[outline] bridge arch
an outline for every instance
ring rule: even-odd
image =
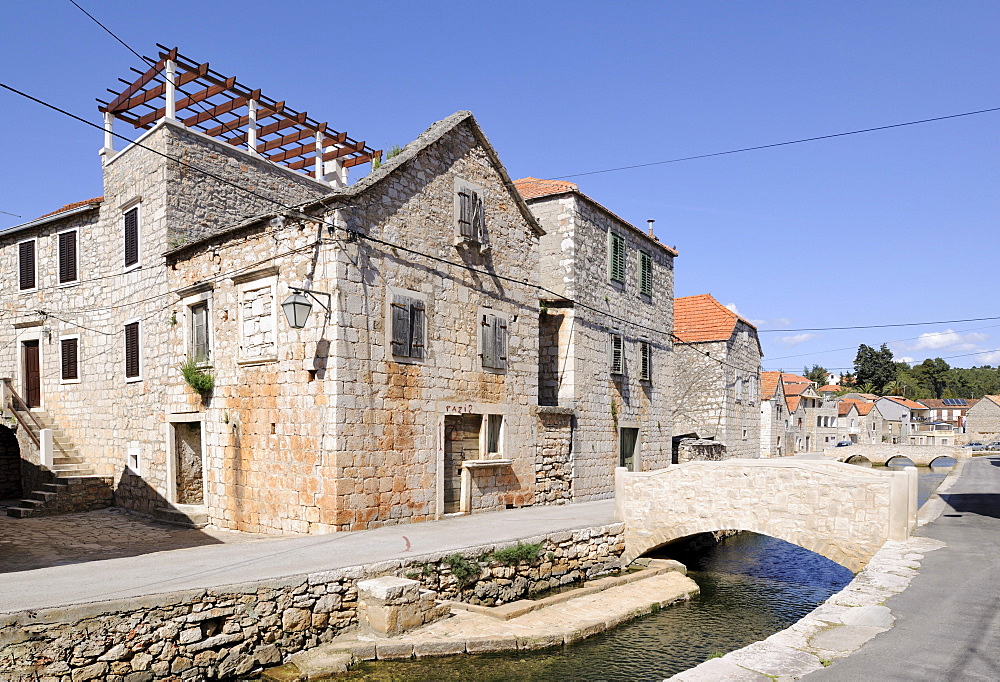
[[[847,464],[862,465],[866,463],[870,465],[873,463],[868,458],[863,455],[852,455],[844,460]]]
[[[690,535],[726,529],[745,530],[781,539],[821,555],[857,572],[888,539],[905,540],[916,523],[916,471],[883,472],[837,462],[798,460],[727,460],[719,462],[700,461],[690,462],[651,472],[616,471],[616,513],[625,523],[625,562],[629,562],[650,550]]]
[[[887,466],[916,466],[916,463],[911,458],[904,454],[895,454],[888,459],[885,464]]]
[[[849,448],[832,448],[825,451],[826,456],[832,456],[841,461],[846,461],[860,455],[876,465],[884,465],[892,459],[899,456],[905,457],[917,466],[929,466],[931,462],[943,456],[951,457],[957,460],[969,457],[970,453],[966,449],[956,446],[930,445],[905,445],[884,443],[886,444],[858,444]],[[851,452],[841,452],[847,449]]]

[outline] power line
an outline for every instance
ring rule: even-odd
[[[782,142],[754,146],[724,151],[632,165],[592,171],[556,176],[552,179],[561,179],[599,174],[654,166],[735,154],[828,139],[921,124],[992,112],[1000,111],[1000,107],[985,109],[906,122],[849,131]]]
[[[758,330],[758,333],[783,333],[815,331],[850,330],[918,326],[971,322],[1000,320],[1000,316],[996,317],[990,317],[937,321],[887,324],[832,327],[818,328],[778,329]]]

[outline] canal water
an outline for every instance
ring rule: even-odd
[[[452,657],[365,664],[347,675],[336,678],[400,682],[454,680],[490,682],[512,680],[544,681],[557,680],[661,680],[709,659],[763,639],[793,624],[852,580],[852,572],[823,557],[775,538],[751,533],[739,533],[694,556],[683,556],[691,577],[701,586],[701,593],[689,602],[678,604],[568,647],[527,653]],[[921,505],[947,474],[951,467],[919,467]]]

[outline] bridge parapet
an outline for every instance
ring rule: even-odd
[[[936,459],[943,457],[951,457],[957,460],[971,456],[968,449],[956,446],[936,445],[912,445],[884,443],[880,444],[858,444],[847,447],[825,449],[824,455],[835,458],[839,461],[846,461],[859,456],[864,458],[876,465],[884,465],[894,457],[901,456],[909,459],[917,466],[928,466]]]
[[[887,540],[905,540],[916,525],[917,474],[914,468],[896,472],[875,471],[833,461],[732,459],[721,461],[694,461],[649,472],[616,471],[616,514],[625,524],[625,561],[630,561],[655,548],[695,534],[721,530],[745,530],[776,537],[813,551],[858,572]]]

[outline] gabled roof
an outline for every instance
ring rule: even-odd
[[[794,413],[797,409],[799,405],[801,400],[801,396],[786,396],[786,403],[789,413]]]
[[[804,376],[798,375],[792,373],[782,372],[781,377],[782,382],[787,384],[790,383],[815,383],[811,380]]]
[[[404,147],[402,151],[350,186],[333,190],[322,197],[305,202],[295,208],[300,212],[318,211],[325,213],[354,198],[365,193],[393,175],[401,167],[411,161],[460,125],[467,122],[488,156],[527,224],[535,235],[540,236],[546,234],[515,187],[495,150],[469,111],[460,111],[435,123]],[[238,231],[270,219],[279,215],[273,212],[255,216],[241,223],[218,231],[168,251],[165,255],[172,256],[211,241],[222,235]]]
[[[975,404],[979,399],[965,399],[965,405],[946,404],[945,399],[921,399],[918,402],[931,409],[967,409]]]
[[[674,333],[679,340],[686,343],[691,343],[728,340],[732,336],[738,321],[742,321],[756,332],[756,327],[720,303],[710,294],[676,298],[674,302]]]
[[[773,397],[780,382],[781,373],[774,371],[764,371],[760,373],[760,396],[762,400],[767,400]]]
[[[1000,395],[985,395],[982,400],[988,400],[995,404],[995,405],[1000,406]]]
[[[857,411],[857,404],[852,401],[839,401],[837,405],[838,407],[838,416],[845,416],[849,414],[852,409]]]
[[[915,409],[919,410],[928,409],[926,406],[919,403],[900,396],[884,396],[883,398],[891,401],[912,410]]]
[[[58,214],[82,207],[95,207],[103,201],[103,196],[67,204],[56,210],[42,215],[39,219],[57,215]]]
[[[570,193],[584,200],[601,211],[627,227],[634,233],[643,237],[648,243],[666,251],[675,257],[679,254],[675,249],[661,243],[658,239],[625,220],[589,196],[579,190],[578,185],[567,181],[539,179],[530,176],[514,181],[514,184],[523,199],[530,200],[562,194]]]
[[[817,391],[822,393],[825,392],[837,392],[843,389],[842,387],[835,385],[826,385],[817,389]]]
[[[853,406],[861,416],[865,416],[869,414],[876,405],[872,402],[854,399],[843,399],[838,402],[838,409],[841,415],[846,414],[843,410],[848,409],[844,406]]]
[[[578,191],[579,187],[575,183],[559,180],[549,180],[530,177],[527,177],[513,181],[516,187],[525,200],[573,191]]]

